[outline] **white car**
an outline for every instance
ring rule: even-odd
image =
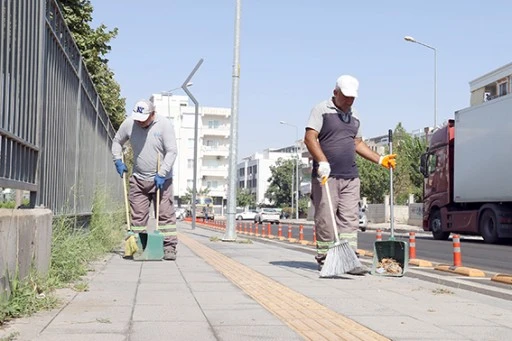
[[[236,215],[236,219],[239,220],[254,220],[257,214],[257,212],[255,211],[243,211],[245,212],[237,213]]]
[[[280,220],[280,213],[274,209],[268,208],[262,208],[254,218],[254,223],[270,222],[274,223],[279,224]]]

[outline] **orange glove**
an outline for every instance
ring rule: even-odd
[[[388,169],[391,167],[391,168],[395,169],[396,165],[396,154],[391,154],[383,156],[380,157],[379,164]]]

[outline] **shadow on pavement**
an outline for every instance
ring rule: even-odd
[[[271,261],[273,262],[268,262],[273,265],[289,267],[294,268],[299,268],[312,270],[317,271],[318,266],[317,264],[313,262],[295,261]]]

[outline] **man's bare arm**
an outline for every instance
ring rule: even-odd
[[[365,142],[363,142],[361,138],[356,138],[354,141],[357,153],[364,158],[377,164],[379,164],[380,156],[380,155],[373,151],[367,146]]]
[[[305,133],[304,142],[309,152],[314,160],[318,162],[327,162],[327,159],[322,150],[318,141],[318,133],[316,130],[307,128]]]

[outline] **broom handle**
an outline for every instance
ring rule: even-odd
[[[122,180],[123,184],[124,194],[125,210],[126,214],[126,219],[129,232],[130,231],[132,231],[131,226],[130,219],[129,206],[127,188],[125,174],[127,172],[123,172]],[[124,164],[124,156],[122,153],[121,158],[121,160]]]
[[[394,239],[394,201],[393,180],[393,168],[391,167],[389,168],[390,172],[390,219],[391,235],[391,239]],[[389,154],[393,154],[393,149],[392,136],[393,134],[391,129],[390,128],[388,132],[389,148]]]
[[[156,197],[156,230],[158,230],[159,222],[159,210],[160,194],[160,190],[157,186]],[[157,175],[160,169],[160,153],[157,153]]]
[[[337,244],[340,242],[339,237],[337,231],[336,222],[333,207],[330,194],[328,183],[328,179],[326,180],[325,181],[325,186],[330,214],[332,222],[333,230],[335,238]]]

